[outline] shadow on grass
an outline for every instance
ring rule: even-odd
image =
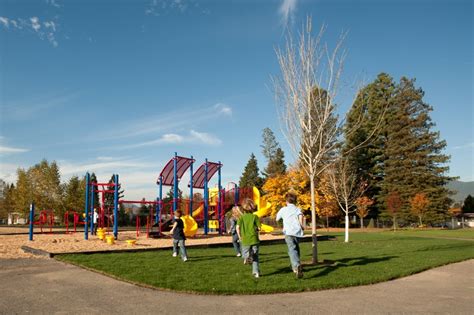
[[[386,261],[390,260],[394,258],[399,258],[399,256],[386,256],[378,258],[371,258],[364,256],[360,256],[362,257],[357,257],[340,259],[336,261],[330,261],[326,260],[322,263],[315,265],[310,263],[306,264],[303,264],[304,270],[306,272],[310,272],[316,270],[320,271],[307,278],[312,278],[324,276],[342,267],[360,266],[375,263]]]

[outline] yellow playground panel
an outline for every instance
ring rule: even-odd
[[[267,216],[271,214],[271,204],[263,198],[260,197],[260,193],[257,187],[253,187],[253,199],[258,209],[254,213],[260,218]],[[187,215],[180,217],[183,221],[184,225],[184,232],[187,237],[191,237],[195,235],[198,229],[198,225],[192,216]],[[217,204],[218,188],[210,188],[209,191],[210,198],[209,203],[210,206],[214,206]],[[209,220],[208,225],[209,230],[219,230],[219,220]],[[268,225],[262,224],[261,227],[261,231],[267,233],[273,232],[274,228]],[[193,216],[199,215],[203,210],[203,204],[193,212]]]
[[[212,230],[216,230],[219,229],[219,221],[217,220],[209,220],[208,224],[208,228]]]

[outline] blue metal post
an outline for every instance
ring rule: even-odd
[[[208,204],[209,200],[208,185],[208,178],[207,180],[208,174],[208,161],[206,157],[205,161],[205,165],[204,182],[204,234],[207,235],[208,233]]]
[[[29,226],[29,241],[33,241],[33,237],[34,219],[34,210],[35,212],[34,202],[32,202],[30,206]]]
[[[238,186],[235,182],[234,186],[235,184],[234,189],[234,205],[238,205],[239,201],[239,197]]]
[[[118,204],[119,202],[118,197],[119,193],[118,189],[119,185],[119,176],[118,174],[114,174],[114,184],[115,182],[114,191],[114,228],[113,232],[114,234],[114,238],[117,239],[118,235]]]
[[[175,152],[175,155],[173,163],[173,170],[174,182],[173,180],[174,185],[173,202],[173,211],[174,213],[177,209],[178,188],[177,169],[177,152]]]
[[[158,203],[159,208],[157,216],[158,216],[159,230],[160,234],[161,232],[161,214],[163,205],[162,198],[162,184],[163,178],[164,177],[160,176],[159,183],[159,205]]]
[[[97,186],[91,185],[90,194],[90,203],[87,215],[86,216],[86,221],[85,225],[91,226],[90,222],[92,221],[91,219],[91,215],[95,206],[95,196],[99,187],[100,186]],[[89,234],[89,229],[92,234],[92,230],[89,228],[88,227],[88,232]]]
[[[191,160],[190,171],[190,196],[189,211],[189,215],[192,216],[193,208],[193,165],[194,161],[193,160],[193,156],[191,156]]]
[[[222,201],[221,188],[222,190],[221,183],[221,163],[219,160],[218,171],[218,210],[217,208],[218,214],[219,229],[219,233],[221,236],[223,229],[224,225],[224,221],[222,217],[222,210],[223,212],[222,205]]]
[[[88,217],[89,213],[88,213],[90,201],[89,199],[90,195],[90,187],[91,189],[90,182],[90,174],[88,173],[86,173],[86,180],[85,199],[85,208],[84,210],[85,214],[84,235],[84,239],[87,240],[88,240]]]

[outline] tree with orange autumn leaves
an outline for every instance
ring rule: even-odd
[[[363,196],[356,199],[355,204],[357,208],[356,213],[359,216],[361,228],[363,228],[363,219],[367,216],[369,212],[369,208],[374,202],[375,201],[371,199],[366,196]]]
[[[413,214],[417,216],[419,219],[419,223],[421,227],[423,224],[423,218],[426,213],[428,206],[430,202],[425,193],[418,193],[410,199],[411,210]]]
[[[308,177],[303,169],[295,167],[291,167],[286,173],[268,178],[263,187],[266,200],[272,204],[272,209],[271,216],[275,217],[277,212],[283,207],[286,206],[286,193],[291,192],[297,195],[297,206],[304,212],[309,211],[311,207],[311,201],[309,177]],[[331,195],[326,193],[323,187],[325,181],[321,179],[319,188],[316,192],[316,209],[318,216],[326,216],[326,218],[334,216],[339,214],[338,209]]]

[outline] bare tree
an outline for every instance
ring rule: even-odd
[[[358,178],[357,174],[353,168],[351,167],[349,159],[344,157],[341,155],[337,160],[327,171],[329,181],[329,185],[336,200],[340,208],[345,213],[345,242],[349,242],[349,214],[354,212],[358,209],[355,206],[357,201],[364,193],[367,188],[367,184]]]
[[[342,72],[345,55],[342,46],[345,34],[342,34],[333,50],[328,49],[328,45],[321,43],[326,26],[322,26],[316,38],[312,36],[312,25],[311,18],[308,18],[303,30],[299,35],[296,43],[290,32],[284,49],[277,49],[276,53],[281,71],[281,77],[273,79],[278,107],[281,128],[294,155],[301,163],[310,180],[312,229],[312,263],[318,263],[316,228],[315,180],[331,163],[331,157],[337,146],[337,140],[340,133],[340,126],[337,121],[336,106],[333,102],[337,95],[340,76]]]

